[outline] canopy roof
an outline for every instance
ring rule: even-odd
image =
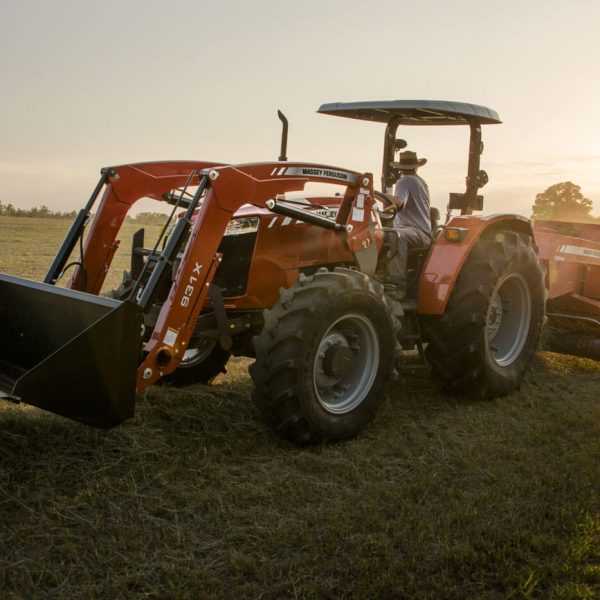
[[[460,102],[428,100],[395,100],[391,101],[376,101],[323,104],[316,112],[356,119],[387,123],[394,118],[402,118],[402,125],[466,125],[472,119],[482,124],[496,124],[501,123],[499,116],[494,110],[483,106]]]

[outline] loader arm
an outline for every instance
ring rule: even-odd
[[[191,225],[190,233],[179,268],[167,299],[163,305],[151,337],[144,347],[144,358],[138,370],[138,392],[177,368],[186,349],[220,260],[217,251],[232,215],[244,204],[266,207],[273,206],[273,198],[286,192],[302,191],[307,183],[314,182],[346,185],[347,189],[341,203],[336,222],[358,262],[374,268],[377,255],[377,247],[372,216],[373,198],[373,179],[371,174],[362,174],[321,165],[277,162],[235,166],[221,166],[200,171],[200,187],[205,187],[205,197]]]
[[[99,294],[119,243],[117,236],[124,220],[132,206],[141,198],[163,199],[164,195],[177,188],[183,187],[188,180],[190,173],[197,173],[189,185],[198,185],[198,174],[202,169],[217,166],[221,163],[203,161],[199,162],[159,162],[132,164],[103,169],[106,185],[97,211],[84,245],[83,254],[83,264],[77,266],[67,286],[72,289],[84,291],[93,294]]]

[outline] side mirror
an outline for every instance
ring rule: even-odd
[[[489,179],[488,175],[487,175],[486,171],[482,170],[479,170],[475,175],[474,180],[477,186],[477,188],[480,188],[484,186],[488,183]]]
[[[394,147],[395,151],[397,151],[407,147],[408,144],[406,140],[402,139],[396,139],[394,143]]]

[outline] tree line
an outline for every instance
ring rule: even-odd
[[[76,211],[53,211],[43,204],[41,207],[34,207],[30,209],[22,209],[14,207],[12,204],[5,204],[0,201],[0,216],[40,218],[71,219],[75,218],[76,214]]]
[[[600,222],[600,217],[594,217],[591,213],[593,202],[584,196],[579,185],[568,181],[552,185],[543,192],[537,194],[532,208],[533,212],[532,217],[539,219],[551,219],[569,221]],[[40,218],[73,219],[76,215],[76,211],[53,211],[44,205],[28,209],[15,208],[12,204],[4,204],[0,201],[0,216],[10,216]],[[127,222],[131,222],[150,225],[155,224],[161,225],[165,223],[166,217],[163,213],[144,212],[126,218]]]
[[[53,211],[43,204],[41,207],[34,207],[30,209],[22,209],[14,207],[12,204],[3,204],[0,200],[0,216],[16,217],[39,218],[64,219],[74,219],[78,211]],[[142,212],[135,215],[127,215],[126,222],[150,225],[163,225],[166,221],[167,217],[164,213]]]

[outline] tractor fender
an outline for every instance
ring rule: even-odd
[[[494,230],[513,231],[533,238],[531,222],[523,216],[511,214],[484,216],[458,216],[451,219],[440,232],[437,237],[436,242],[431,248],[421,273],[419,284],[419,314],[428,315],[440,315],[444,313],[455,283],[467,258],[483,234]],[[445,230],[450,228],[458,228],[465,231],[462,241],[449,241],[446,236]]]

